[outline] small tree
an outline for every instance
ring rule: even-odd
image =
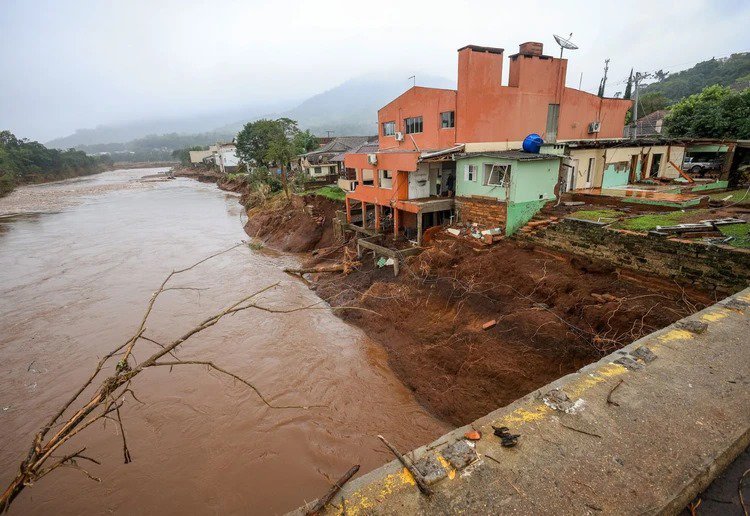
[[[632,94],[633,78],[633,69],[631,68],[630,74],[628,79],[623,97],[625,99],[631,99]]]

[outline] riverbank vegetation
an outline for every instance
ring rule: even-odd
[[[92,174],[99,172],[112,165],[112,160],[108,155],[97,157],[88,156],[85,152],[72,149],[63,151],[56,149],[50,149],[37,142],[18,138],[9,131],[1,131],[0,136],[0,196],[6,195],[16,186],[23,184],[45,182]]]
[[[272,188],[277,178],[288,199],[290,195],[290,185],[289,172],[292,167],[293,160],[299,155],[312,150],[318,147],[318,139],[309,131],[301,131],[296,121],[288,118],[280,118],[275,120],[263,119],[246,124],[237,136],[236,140],[237,154],[242,161],[260,169],[264,169],[266,181],[253,180],[252,186],[263,188],[263,181]],[[266,173],[275,168],[279,174]]]

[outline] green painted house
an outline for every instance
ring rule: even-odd
[[[456,156],[456,193],[455,203],[459,221],[467,223],[477,223],[488,228],[501,227],[506,235],[511,235],[524,225],[547,203],[556,199],[555,188],[558,183],[561,160],[560,156],[549,154],[536,154],[519,151],[490,151],[465,153]]]

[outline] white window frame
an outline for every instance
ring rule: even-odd
[[[418,116],[404,118],[404,134],[418,134],[423,132],[423,119],[422,114]],[[416,130],[418,125],[419,131]]]
[[[383,135],[386,136],[394,136],[396,131],[396,127],[395,121],[386,121],[388,122],[383,122]]]
[[[476,182],[478,174],[478,166],[474,164],[467,164],[464,169],[464,180],[467,181]]]
[[[507,175],[510,170],[511,166],[510,164],[484,163],[483,166],[484,171],[483,184],[485,186],[504,186]],[[491,183],[490,179],[492,172],[497,169],[498,171],[498,183]],[[491,167],[490,172],[490,176],[488,177],[486,170],[487,165]]]

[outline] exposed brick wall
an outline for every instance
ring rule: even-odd
[[[667,240],[663,238],[606,228],[596,224],[566,219],[557,224],[531,234],[519,234],[517,238],[533,242],[551,248],[608,262],[615,266],[627,268],[672,279],[707,290],[715,290],[722,294],[734,293],[750,286],[750,251],[723,246],[711,246],[696,242]]]
[[[491,227],[504,227],[506,220],[506,205],[496,200],[471,197],[455,197],[455,205],[459,221],[467,223],[477,223]]]

